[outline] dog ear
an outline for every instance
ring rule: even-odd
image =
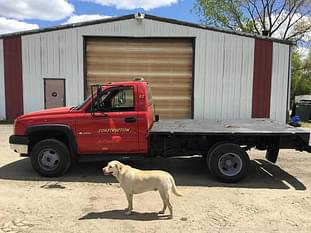
[[[115,164],[116,168],[117,168],[118,172],[120,172],[122,168],[122,166],[118,164]]]

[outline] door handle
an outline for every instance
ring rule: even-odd
[[[136,118],[134,117],[127,117],[126,119],[125,117],[125,122],[128,123],[135,123],[136,122]]]
[[[102,118],[107,118],[108,116],[109,115],[105,113],[95,112],[94,112],[90,114],[93,115],[91,116]]]

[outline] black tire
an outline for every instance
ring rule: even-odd
[[[58,140],[54,139],[46,139],[37,143],[33,148],[31,152],[31,163],[33,168],[41,175],[47,177],[56,177],[65,174],[68,170],[71,164],[71,159],[69,151],[66,145],[62,142]]]
[[[225,143],[215,146],[209,153],[207,159],[207,164],[210,172],[213,177],[222,182],[231,183],[239,181],[246,176],[248,170],[249,162],[249,157],[247,153],[238,145],[233,143]]]

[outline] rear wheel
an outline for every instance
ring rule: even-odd
[[[249,159],[248,155],[239,145],[231,143],[224,143],[216,146],[209,152],[207,160],[208,167],[212,175],[217,179],[223,182],[236,182],[242,179],[247,173],[249,163]]]
[[[35,145],[31,152],[31,162],[33,167],[40,175],[48,177],[55,177],[60,176],[66,173],[70,166],[71,162],[70,154],[68,149],[66,145],[62,142],[58,140],[54,139],[47,139],[41,141]]]

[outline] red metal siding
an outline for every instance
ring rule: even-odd
[[[271,87],[272,67],[272,63],[273,41],[267,41],[259,39],[256,39],[255,42],[254,68],[253,83],[252,109],[252,118],[270,118],[270,107]]]
[[[6,114],[6,119],[13,119],[18,116],[23,114],[23,93],[22,70],[22,65],[21,42],[21,37],[19,36],[14,37],[4,38],[3,44],[4,50],[4,70],[5,92]]]

